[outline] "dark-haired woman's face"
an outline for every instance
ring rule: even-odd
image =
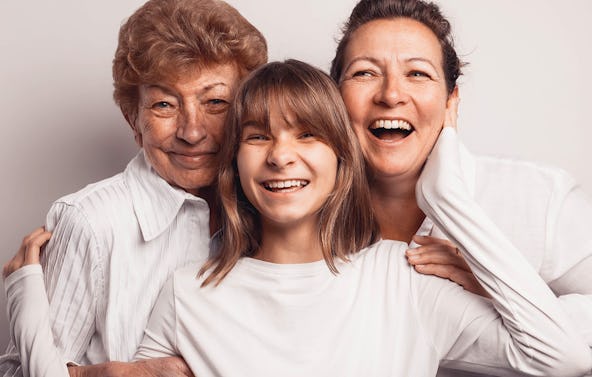
[[[340,88],[354,128],[372,172],[376,178],[416,179],[442,128],[449,103],[442,63],[442,51],[438,40],[431,30],[421,23],[410,19],[397,19],[377,20],[367,23],[354,32],[345,52],[344,65]]]

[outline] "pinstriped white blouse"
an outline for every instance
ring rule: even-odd
[[[47,216],[46,227],[53,235],[44,253],[43,267],[50,305],[50,319],[56,343],[66,362],[90,364],[113,360],[127,361],[132,358],[142,338],[150,312],[162,286],[174,270],[207,257],[209,246],[209,209],[205,200],[170,186],[150,167],[141,151],[128,165],[124,172],[94,184],[58,200],[53,204]],[[11,340],[6,354],[0,358],[0,376],[22,376],[17,352]],[[19,279],[17,270],[9,279]]]

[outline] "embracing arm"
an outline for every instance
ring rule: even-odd
[[[12,302],[19,305],[9,305],[9,313],[11,336],[20,359],[20,368],[24,376],[68,376],[65,366],[68,362],[83,363],[91,339],[95,331],[96,308],[103,282],[102,268],[98,268],[98,244],[84,214],[77,208],[61,202],[55,202],[48,214],[48,224],[51,228],[52,236],[45,248],[44,276],[39,266],[37,272],[16,280],[7,293]],[[13,280],[21,274],[20,269],[7,278]],[[27,239],[22,243],[25,248],[35,244],[26,245]],[[26,266],[25,270],[35,266]]]
[[[492,347],[491,352],[479,352],[491,361],[534,375],[577,375],[589,371],[592,366],[592,353],[560,305],[556,297],[525,258],[507,239],[470,197],[464,183],[458,160],[458,144],[455,130],[445,127],[427,162],[416,189],[418,203],[422,209],[453,243],[458,245],[479,282],[492,298],[492,303],[503,319],[479,329],[479,320],[467,327],[476,333],[482,331],[486,340],[480,344]],[[475,334],[461,334],[460,339],[454,346],[456,354],[462,354],[471,345],[462,341],[463,336],[471,337]]]
[[[559,214],[555,217],[556,221],[549,221],[550,231],[550,238],[543,265],[543,271],[547,276],[548,284],[559,298],[563,308],[571,317],[590,347],[592,347],[592,218],[592,204],[581,188],[572,184],[565,195],[559,195]]]
[[[44,287],[42,271],[39,262],[39,255],[41,246],[46,243],[51,235],[42,228],[38,228],[25,238],[15,257],[4,266],[3,272],[7,297],[7,305],[11,334],[11,341],[15,350],[20,354],[21,366],[12,369],[10,376],[68,376],[66,365],[53,342],[53,336],[49,319],[49,305]],[[40,370],[34,367],[41,366]]]
[[[25,356],[22,369],[15,369],[10,376],[46,376],[57,377],[61,376],[80,377],[123,377],[127,376],[150,377],[194,377],[182,357],[169,357],[128,363],[122,362],[110,362],[88,366],[67,366],[54,343],[49,320],[49,306],[43,280],[43,274],[39,260],[41,246],[49,239],[50,233],[39,227],[24,239],[23,243],[15,257],[4,266],[4,272],[12,332],[19,335],[13,341],[19,353]]]
[[[183,359],[179,357],[165,357],[156,359],[144,360],[133,362],[110,362],[94,365],[69,367],[70,377],[127,377],[131,376],[138,377],[195,377]]]

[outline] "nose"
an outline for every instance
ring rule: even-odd
[[[275,139],[272,143],[268,152],[267,163],[272,166],[278,168],[284,168],[293,164],[294,164],[297,159],[297,153],[292,142],[288,140]]]
[[[196,106],[187,106],[180,114],[177,121],[178,122],[176,134],[177,138],[182,140],[190,144],[197,144],[208,136],[205,125],[206,119],[206,114]]]
[[[395,107],[406,102],[409,97],[404,85],[401,79],[392,74],[390,75],[385,75],[379,88],[375,95],[374,101],[378,104],[389,107]]]

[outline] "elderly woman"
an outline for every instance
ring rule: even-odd
[[[370,186],[374,210],[383,238],[409,242],[413,248],[408,252],[409,260],[419,272],[433,274],[454,280],[473,292],[485,293],[454,246],[459,245],[468,250],[491,247],[509,252],[519,251],[559,297],[564,310],[571,315],[588,344],[592,344],[592,256],[592,205],[575,182],[562,171],[529,163],[472,155],[457,141],[463,177],[448,177],[467,182],[469,189],[463,203],[458,204],[454,217],[443,213],[426,216],[419,206],[416,194],[421,192],[420,177],[429,178],[430,172],[423,171],[426,161],[444,126],[455,119],[458,96],[457,79],[461,73],[462,65],[453,46],[450,25],[435,4],[416,0],[361,0],[352,11],[332,64],[331,75],[339,86],[370,171]],[[471,364],[484,372],[491,363],[487,354],[474,352]],[[478,339],[474,350],[479,351],[479,343],[485,344],[493,339]],[[446,136],[457,140],[455,132],[448,130]],[[454,360],[459,354],[449,354],[447,358]],[[451,360],[448,365],[459,365]]]
[[[50,321],[59,354],[35,354],[36,343],[21,342],[20,337],[35,329],[19,328],[21,318],[12,318],[11,326],[17,336],[0,362],[0,376],[27,375],[68,375],[66,363],[91,364],[114,360],[126,361],[132,358],[142,337],[151,310],[162,286],[172,272],[182,266],[208,256],[211,229],[216,228],[215,215],[208,209],[213,205],[212,185],[218,169],[218,156],[226,112],[237,84],[243,76],[267,60],[266,42],[261,33],[232,7],[220,0],[150,0],[135,12],[121,28],[113,65],[114,97],[128,123],[141,150],[123,172],[56,201],[48,212],[46,229],[54,234],[45,251],[44,269],[49,303],[50,318],[35,318],[35,312],[30,312],[29,323]],[[11,273],[27,262],[22,251],[4,269],[9,311],[23,304],[18,288],[42,277],[39,266],[28,266]],[[36,357],[58,360],[59,370],[46,370]],[[29,369],[30,361],[37,361],[38,369]]]

